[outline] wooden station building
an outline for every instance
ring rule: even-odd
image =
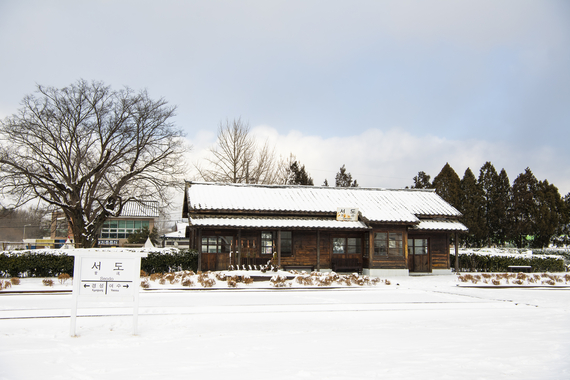
[[[199,250],[199,270],[227,270],[230,265],[265,265],[269,260],[285,269],[297,269],[344,272],[358,272],[375,276],[402,275],[417,272],[438,274],[450,273],[450,237],[468,230],[459,220],[461,213],[445,201],[432,190],[418,189],[342,188],[330,187],[228,184],[196,182],[186,182],[183,215],[190,222],[186,233],[191,248]]]

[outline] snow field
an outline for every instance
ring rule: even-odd
[[[71,293],[27,294],[4,293],[0,295],[0,379],[175,379],[198,378],[221,379],[373,379],[380,378],[403,379],[566,379],[570,377],[570,291],[566,289],[532,288],[458,288],[455,275],[424,278],[393,278],[391,286],[349,287],[338,289],[227,289],[182,291],[162,289],[141,292],[137,337],[132,335],[132,309],[112,303],[95,304],[80,302],[77,324],[78,337],[69,337]]]

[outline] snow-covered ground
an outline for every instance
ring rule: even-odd
[[[72,297],[70,293],[15,293],[16,290],[44,290],[41,279],[27,279],[0,294],[0,379],[205,379],[570,379],[570,289],[566,287],[468,287],[454,276],[395,277],[375,286],[330,288],[296,287],[275,289],[258,282],[233,289],[222,287],[207,289],[196,287],[177,291],[167,284],[141,291],[137,337],[132,334],[132,309],[117,303],[80,303],[76,337],[70,337],[70,313]],[[72,290],[71,281],[60,285],[56,279],[53,290]]]

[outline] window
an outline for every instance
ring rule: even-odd
[[[271,231],[262,231],[261,236],[261,254],[268,255],[272,255],[277,252],[277,239],[278,233]],[[292,255],[292,231],[281,231],[281,256],[288,256]]]
[[[272,255],[274,251],[273,234],[273,232],[262,232],[261,235],[261,254],[265,254]]]
[[[374,257],[399,256],[403,256],[403,233],[382,232],[374,233]]]
[[[333,254],[342,254],[346,253],[351,254],[360,254],[362,251],[362,243],[361,245],[362,239],[360,238],[341,238],[333,238]]]
[[[428,253],[428,239],[409,239],[408,242],[408,252],[409,254],[418,255],[427,255]]]
[[[202,237],[202,252],[207,253],[230,253],[231,249],[233,237],[231,236],[210,236],[206,237]]]
[[[106,239],[110,238],[115,239],[126,239],[132,233],[145,227],[149,229],[150,221],[130,220],[110,220],[104,222],[101,232],[100,237]]]

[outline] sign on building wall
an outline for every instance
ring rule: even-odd
[[[336,220],[339,221],[358,221],[358,216],[359,212],[358,208],[350,208],[341,207],[337,208],[337,215]]]

